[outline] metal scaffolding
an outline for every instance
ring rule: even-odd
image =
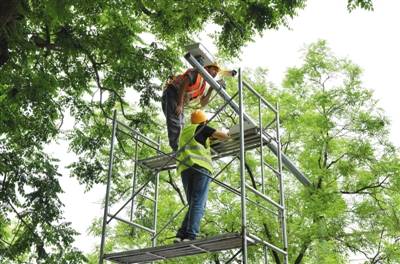
[[[214,183],[228,191],[240,197],[241,211],[241,233],[233,233],[223,234],[213,237],[175,244],[157,246],[157,239],[187,206],[184,206],[167,221],[161,228],[157,231],[158,221],[157,217],[159,189],[159,172],[175,169],[178,161],[173,153],[166,153],[160,150],[160,140],[155,141],[135,130],[118,121],[115,112],[112,121],[112,134],[109,158],[108,174],[105,201],[99,260],[100,264],[107,260],[118,263],[144,263],[172,258],[231,249],[237,249],[236,253],[229,259],[229,263],[241,254],[242,263],[248,263],[248,246],[259,244],[264,248],[264,263],[268,263],[268,251],[273,251],[281,256],[284,263],[288,264],[288,245],[286,225],[286,209],[285,205],[283,164],[304,186],[309,186],[310,182],[288,158],[281,151],[279,111],[278,104],[274,107],[246,82],[242,78],[242,71],[238,70],[238,91],[234,96],[230,96],[208,73],[190,53],[184,56],[188,61],[218,93],[223,99],[225,103],[217,110],[211,120],[229,105],[239,117],[239,130],[231,135],[231,139],[226,142],[218,141],[211,144],[213,160],[231,156],[232,158],[221,170],[212,177]],[[129,199],[114,213],[109,213],[111,178],[112,174],[115,137],[117,130],[131,137],[135,143],[134,170],[132,184],[132,193]],[[151,247],[113,253],[104,253],[107,225],[114,219],[149,233],[151,237]],[[248,204],[254,205],[278,217],[281,234],[281,243],[277,246],[252,233],[248,225],[248,217],[247,212]],[[261,191],[246,183],[246,152],[257,149],[260,155],[259,165],[261,181]],[[150,227],[135,222],[133,217],[134,205],[134,199],[140,195],[152,203],[153,219]],[[239,161],[240,167],[240,190],[216,178],[235,160]],[[265,169],[270,169],[278,180],[279,202],[266,195],[265,185]],[[258,100],[258,121],[256,122],[244,111],[244,90],[251,93]],[[151,171],[151,175],[141,186],[137,186],[137,169],[139,165]],[[148,158],[139,159],[138,155],[139,143],[153,149],[158,155]],[[265,147],[266,145],[277,158],[274,165],[267,163]],[[263,110],[269,111],[273,117],[272,121],[267,124],[263,124],[262,114]],[[130,220],[121,218],[118,214],[130,204]],[[146,196],[141,192],[152,183],[153,197]],[[249,196],[248,192],[257,197],[256,201]],[[259,200],[266,202],[268,206],[261,204]],[[238,96],[238,104],[233,100]],[[273,130],[273,134],[266,131]]]

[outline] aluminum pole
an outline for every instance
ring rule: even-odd
[[[264,259],[264,264],[268,264],[268,247],[266,246],[263,247]]]
[[[102,264],[103,262],[104,249],[106,232],[107,218],[108,209],[109,195],[111,182],[112,170],[113,166],[114,142],[116,131],[116,110],[114,110],[113,116],[112,131],[111,142],[109,158],[108,174],[105,201],[103,220],[101,240],[99,258],[99,264]]]
[[[264,163],[263,144],[263,140],[262,133],[260,133],[260,159],[261,181],[261,191],[264,195],[265,194],[265,190],[264,173]],[[262,131],[263,127],[262,118],[262,113],[261,108],[262,110],[261,98],[259,96],[259,127]]]
[[[157,243],[157,237],[155,236],[157,232],[158,210],[158,201],[159,183],[159,173],[158,171],[155,178],[154,189],[154,198],[153,217],[153,230],[155,231],[152,238],[152,246],[155,247],[156,247]],[[158,150],[160,150],[160,144],[161,140],[159,136],[158,141]]]
[[[135,192],[135,188],[137,175],[138,161],[138,135],[135,134],[134,136],[135,142],[135,149],[134,162],[135,160],[134,169],[134,173],[132,183],[132,197]],[[134,199],[132,199],[131,204],[130,219],[131,223],[133,221],[134,209]]]
[[[280,205],[282,206],[283,210],[279,211],[279,212],[281,216],[281,226],[283,243],[283,247],[284,251],[288,252],[287,228],[286,225],[286,214],[284,190],[284,177],[282,169],[281,149],[280,136],[280,126],[279,107],[277,103],[276,105],[277,112],[276,115],[276,131],[278,146],[278,164],[279,178],[280,200]],[[284,254],[284,264],[288,264],[288,254]]]
[[[227,92],[223,89],[195,58],[188,52],[184,57],[191,65],[199,71],[199,72],[209,84],[225,101],[229,101],[231,98]],[[306,186],[310,186],[312,184],[297,167],[289,160],[287,156],[282,153],[282,161],[286,168],[291,171],[294,175],[302,184]],[[269,142],[265,145],[267,145],[276,156],[277,154],[277,146],[273,142]],[[230,101],[229,104],[234,111],[239,115],[239,107],[234,101]],[[245,113],[243,113],[243,118],[250,123],[256,127],[256,123]]]
[[[239,104],[239,113],[240,147],[240,170],[241,192],[241,211],[242,233],[242,263],[245,264],[247,263],[247,236],[246,201],[246,194],[245,171],[245,157],[244,134],[244,121],[243,98],[243,92],[242,75],[240,67],[238,73],[238,82]]]

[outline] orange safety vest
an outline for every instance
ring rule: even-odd
[[[196,98],[199,96],[203,95],[205,90],[206,85],[206,81],[203,78],[198,72],[197,76],[195,81],[194,84],[188,86],[185,90],[186,94],[188,95],[190,101],[191,100]],[[194,69],[188,69],[186,72],[178,76],[172,81],[172,85],[176,86],[174,87],[179,87],[179,86],[183,81],[184,77],[188,75],[191,71],[194,71]]]

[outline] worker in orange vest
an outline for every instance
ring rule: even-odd
[[[206,82],[196,69],[192,68],[170,80],[166,86],[162,96],[162,109],[166,119],[169,142],[170,147],[176,152],[178,149],[178,141],[181,130],[184,124],[184,106],[193,101],[198,101],[202,107],[208,104],[213,89],[211,86],[205,93],[206,87]],[[214,79],[220,70],[220,68],[216,63],[205,65],[206,70]]]

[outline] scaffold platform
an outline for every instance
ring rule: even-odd
[[[116,253],[106,254],[104,255],[104,259],[117,263],[122,263],[126,264],[135,263],[145,263],[153,261],[162,260],[179,257],[226,250],[240,248],[242,245],[242,236],[238,233],[228,233],[212,237],[168,245],[125,251]],[[255,245],[257,242],[251,238],[247,237],[247,241],[248,245]]]
[[[213,160],[232,155],[237,155],[240,150],[240,137],[239,133],[231,134],[231,139],[224,141],[218,141],[218,140],[211,142],[211,147],[213,155]],[[140,160],[137,162],[151,169],[155,169],[161,171],[174,169],[176,166],[176,159],[173,157],[174,153],[169,153],[168,155],[162,154],[152,157]],[[261,143],[260,130],[258,127],[252,127],[244,130],[244,138],[246,150],[250,150],[259,147]],[[264,134],[261,136],[262,138],[263,144],[266,144],[272,140]]]

